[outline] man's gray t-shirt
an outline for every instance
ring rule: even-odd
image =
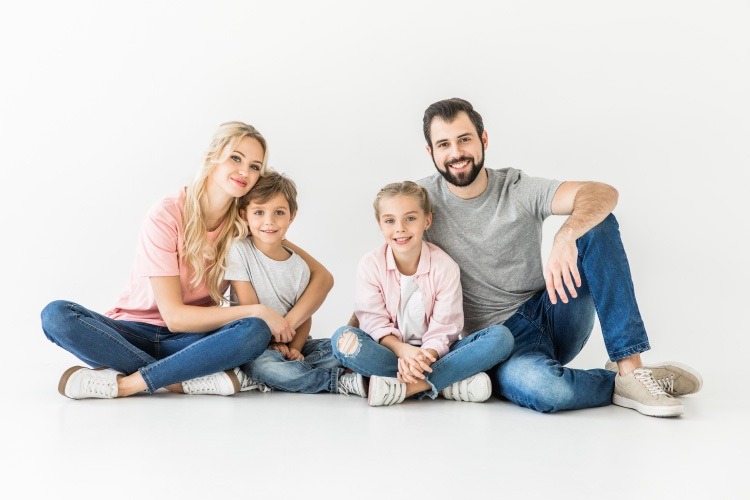
[[[283,316],[292,308],[307,287],[310,277],[310,271],[308,266],[301,257],[288,248],[284,247],[290,254],[289,258],[283,261],[277,261],[268,257],[255,247],[250,237],[235,241],[228,251],[224,279],[228,281],[246,281],[251,283],[257,295],[260,304],[268,307]]]
[[[499,324],[506,320],[530,297],[545,287],[542,265],[541,247],[543,222],[551,213],[551,202],[562,181],[527,176],[519,170],[509,168],[495,170],[487,169],[489,187],[477,198],[465,200],[450,193],[445,180],[438,173],[416,182],[427,189],[434,207],[433,225],[425,232],[425,239],[439,246],[459,264],[464,298],[465,332],[472,333],[494,324]]]

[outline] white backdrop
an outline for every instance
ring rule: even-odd
[[[0,21],[3,74],[0,95],[0,134],[5,167],[2,193],[4,285],[2,293],[5,368],[72,361],[72,357],[45,340],[38,315],[48,301],[64,297],[101,312],[111,306],[127,280],[142,217],[153,202],[190,181],[215,127],[226,120],[254,123],[270,142],[270,165],[294,178],[300,190],[300,212],[288,236],[323,262],[336,278],[336,286],[314,320],[313,336],[327,337],[350,316],[355,265],[362,254],[380,242],[370,202],[383,183],[432,175],[434,168],[425,151],[420,122],[426,105],[454,95],[470,100],[483,116],[490,140],[486,165],[493,168],[513,166],[533,175],[569,180],[600,180],[620,190],[619,217],[636,283],[636,289],[654,350],[647,359],[678,358],[699,367],[712,384],[719,385],[748,345],[744,306],[749,275],[746,264],[748,159],[750,89],[750,10],[746,2],[647,2],[449,2],[445,1],[313,2],[27,2],[4,8]],[[575,364],[600,367],[606,355],[597,332]],[[547,242],[563,219],[552,218],[546,225]]]

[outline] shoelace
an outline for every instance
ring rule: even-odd
[[[209,392],[214,393],[219,393],[218,389],[216,385],[214,375],[210,375],[201,377],[182,382],[185,392],[196,392],[205,393]]]
[[[113,388],[112,380],[96,377],[85,378],[83,385],[83,392],[94,395],[110,397],[112,396]],[[116,388],[115,390],[115,396],[116,394]]]
[[[667,393],[674,393],[674,380],[675,378],[673,374],[669,376],[664,378],[656,379],[656,383]]]
[[[273,390],[265,384],[256,381],[248,376],[243,370],[238,367],[233,370],[235,374],[240,382],[240,391],[243,392],[254,390],[257,390],[262,393],[270,392]]]
[[[357,386],[357,380],[356,375],[350,374],[345,374],[339,378],[339,383],[338,385],[339,393],[348,396],[351,394],[359,394],[359,390]]]
[[[647,369],[641,368],[634,370],[634,378],[639,381],[649,392],[655,398],[661,395],[669,396],[670,397],[654,379],[652,375],[652,371]]]

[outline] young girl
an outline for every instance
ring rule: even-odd
[[[361,329],[348,326],[340,328],[331,339],[334,354],[345,366],[369,378],[368,400],[371,407],[396,404],[413,395],[428,396],[433,399],[440,393],[449,400],[483,402],[491,395],[491,380],[484,372],[507,358],[513,348],[513,337],[508,329],[500,325],[495,325],[457,340],[464,324],[459,266],[444,252],[434,245],[423,241],[423,234],[432,222],[432,207],[425,189],[410,181],[387,185],[379,192],[374,202],[375,215],[386,243],[363,257],[359,265],[355,289],[355,314]]]
[[[102,316],[70,301],[51,302],[42,312],[42,326],[47,337],[95,369],[72,367],[63,374],[58,387],[61,394],[74,399],[125,397],[145,390],[152,393],[161,387],[180,393],[231,395],[252,384],[237,367],[263,354],[270,340],[288,341],[300,325],[319,307],[332,285],[332,278],[327,270],[299,248],[287,243],[310,266],[310,285],[291,311],[283,318],[264,317],[272,312],[257,306],[220,307],[227,285],[223,278],[227,251],[234,238],[246,236],[246,225],[239,215],[239,199],[247,193],[265,171],[268,154],[266,141],[254,127],[240,122],[222,124],[215,134],[193,184],[162,200],[151,209],[142,227],[129,285],[113,308]]]

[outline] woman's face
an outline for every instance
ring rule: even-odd
[[[265,152],[260,142],[253,138],[245,136],[237,145],[226,160],[216,166],[209,177],[209,182],[231,197],[236,198],[242,197],[252,188],[259,178]]]

